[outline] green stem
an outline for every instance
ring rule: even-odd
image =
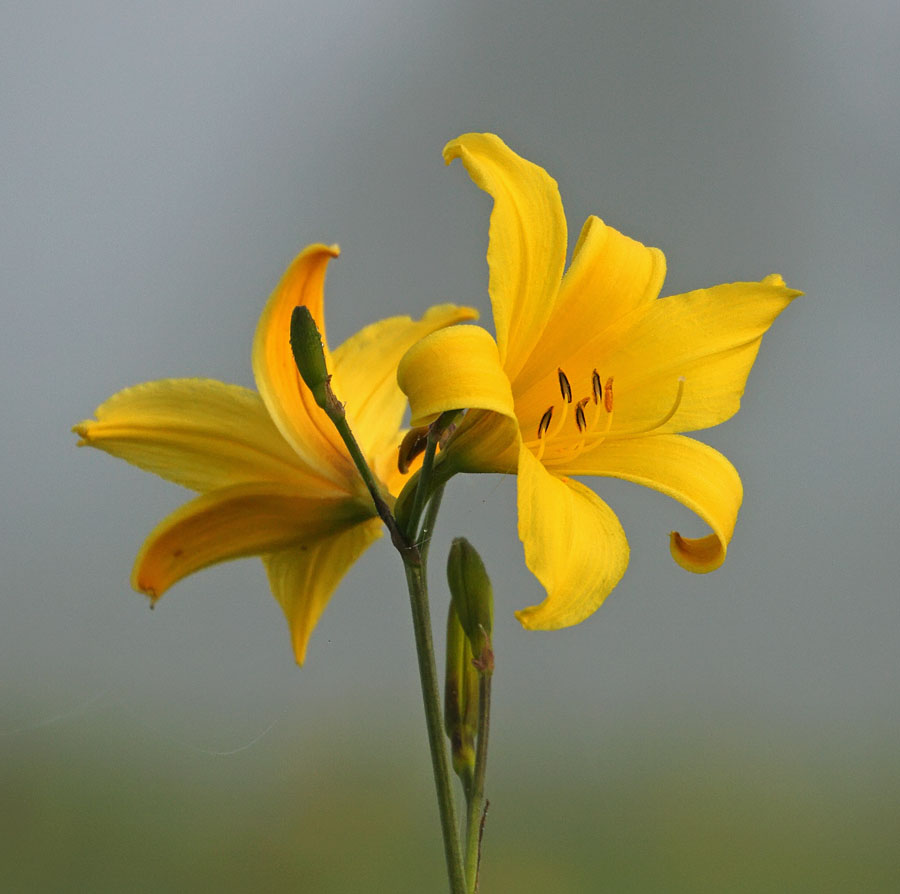
[[[380,489],[360,450],[344,415],[342,411],[330,415],[368,487],[380,516],[387,526],[404,563],[410,599],[424,709],[443,838],[451,894],[466,894],[461,847],[451,781],[451,773],[443,736],[440,694],[435,660],[428,598],[425,560],[443,489],[439,487],[428,502],[420,546],[415,531],[427,496],[423,496],[432,485],[430,480],[437,440],[430,438],[414,504],[414,511],[404,534],[381,495]]]
[[[465,894],[466,888],[463,872],[462,859],[451,780],[451,772],[444,742],[437,671],[434,656],[431,625],[424,565],[414,565],[404,561],[413,619],[420,677],[432,765],[437,794],[449,881],[452,894]]]
[[[403,533],[382,494],[381,489],[364,456],[346,419],[342,406],[330,390],[330,384],[326,384],[331,399],[327,405],[323,407],[343,440],[370,493],[379,516],[387,527],[394,545],[400,553],[404,563],[416,564],[421,560],[416,547]]]
[[[439,438],[457,415],[444,414],[429,430],[426,454],[414,496],[411,516],[402,516],[399,523],[384,497],[379,483],[370,468],[348,424],[343,406],[331,389],[331,377],[327,372],[321,335],[307,307],[294,308],[291,323],[291,347],[300,375],[311,391],[318,406],[324,410],[340,435],[367,487],[377,512],[390,532],[391,538],[403,561],[409,591],[426,722],[439,808],[451,894],[466,894],[465,880],[449,764],[443,738],[440,695],[433,648],[431,624],[428,604],[426,571],[427,541],[420,552],[416,536],[421,515],[436,489],[435,499],[430,501],[423,532],[433,530],[443,483],[432,481],[435,453]]]
[[[467,792],[466,845],[466,881],[469,894],[476,894],[478,887],[478,880],[481,852],[481,839],[485,809],[484,788],[488,746],[490,715],[491,671],[482,672],[479,687],[479,710],[475,765],[471,788]]]
[[[412,539],[416,541],[415,535],[421,516],[429,497],[428,491],[433,482],[434,464],[438,440],[430,429],[427,440],[427,444],[423,458],[423,463],[419,473],[418,481],[406,529]]]
[[[433,489],[431,500],[428,503],[420,531],[416,541],[422,564],[426,563],[429,550],[436,523],[436,517],[443,497],[444,485],[442,484]]]

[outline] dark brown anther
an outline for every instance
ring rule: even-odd
[[[572,393],[570,384],[567,377],[560,367],[558,369],[558,376],[560,389],[563,399],[568,403],[572,403]]]
[[[603,392],[602,382],[598,372],[595,368],[592,373],[592,391],[593,401],[596,405],[602,396]]]
[[[401,474],[407,474],[414,459],[425,450],[427,445],[428,427],[413,428],[405,435],[399,448],[398,459],[398,469]]]
[[[586,398],[578,402],[575,412],[575,419],[579,432],[583,431],[587,426],[586,420],[583,408],[586,403],[588,402],[589,398]]]
[[[604,407],[609,414],[613,411],[613,377],[609,377],[606,382],[604,392]]]
[[[537,438],[541,439],[548,429],[552,420],[553,412],[553,407],[551,406],[542,416],[539,422],[537,433]]]

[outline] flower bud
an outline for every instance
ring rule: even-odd
[[[328,407],[330,394],[329,382],[331,378],[327,370],[322,339],[315,322],[308,308],[304,304],[294,308],[291,319],[290,330],[290,343],[296,365],[302,379],[312,393],[317,404],[324,409]]]
[[[467,790],[473,778],[475,762],[475,740],[477,729],[479,686],[479,675],[474,666],[471,645],[462,627],[452,600],[448,609],[446,656],[444,718],[445,730],[451,744],[451,754],[454,770]]]
[[[481,559],[474,547],[464,538],[457,538],[453,541],[448,558],[447,573],[452,602],[459,617],[459,621],[468,639],[473,656],[478,660],[486,658],[485,649],[490,650],[493,614],[492,586]]]

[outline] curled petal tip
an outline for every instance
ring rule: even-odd
[[[528,630],[542,629],[534,624],[533,619],[534,611],[530,609],[522,609],[514,611],[514,615],[522,627]]]
[[[698,539],[683,538],[678,531],[671,531],[670,536],[670,551],[675,561],[682,567],[695,573],[706,573],[716,570],[725,562],[727,546],[714,534]]]
[[[90,429],[93,424],[93,420],[84,420],[71,427],[71,432],[79,436],[79,440],[76,446],[87,446],[90,442]]]

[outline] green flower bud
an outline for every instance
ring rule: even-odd
[[[455,538],[448,555],[447,575],[453,604],[459,617],[459,621],[469,641],[473,655],[479,661],[488,659],[485,651],[489,652],[493,617],[493,607],[492,586],[481,559],[474,547],[464,538]]]
[[[327,370],[322,339],[315,322],[308,308],[304,304],[294,308],[291,319],[290,330],[290,343],[295,362],[301,377],[312,393],[317,405],[326,410],[333,400],[329,385],[331,377]]]
[[[452,600],[448,612],[447,629],[444,716],[444,727],[451,744],[451,756],[454,769],[467,791],[473,778],[475,762],[475,739],[477,731],[479,688],[479,675],[474,666],[471,645],[462,627]]]

